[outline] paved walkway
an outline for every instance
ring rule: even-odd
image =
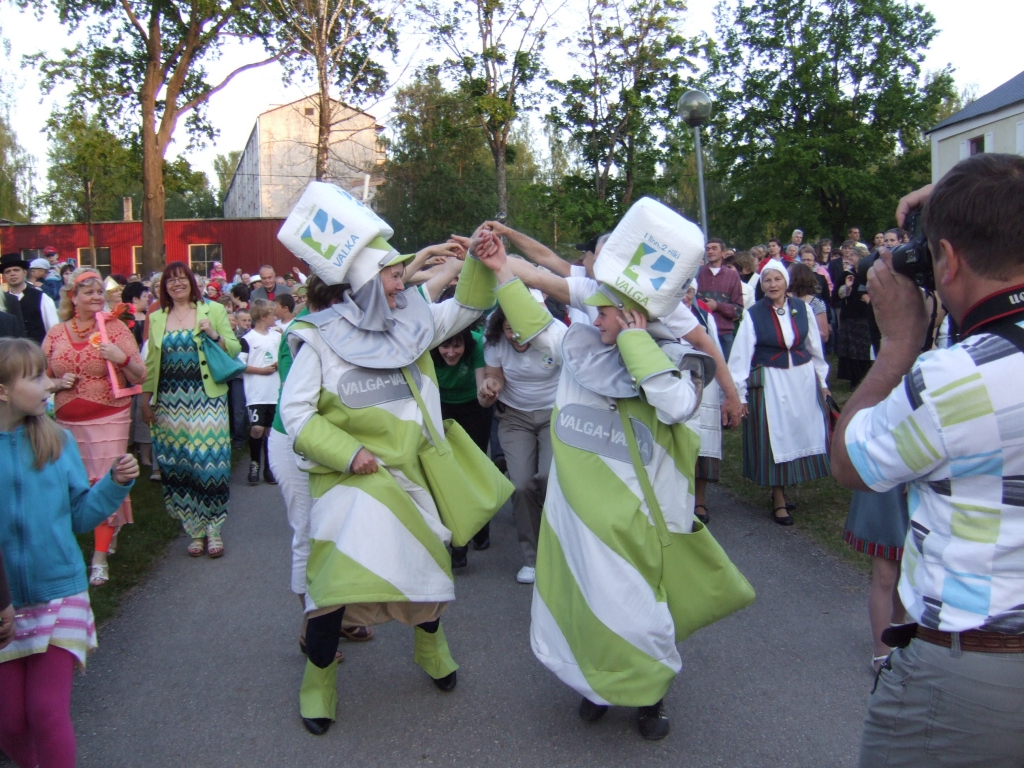
[[[645,743],[636,732],[633,710],[614,710],[596,725],[585,724],[575,715],[579,698],[535,661],[528,644],[530,588],[515,584],[520,552],[507,505],[492,524],[492,547],[486,552],[469,551],[470,566],[457,574],[457,599],[443,619],[454,657],[462,664],[457,691],[441,694],[412,660],[412,630],[394,623],[379,627],[374,642],[341,645],[347,657],[339,675],[339,720],[324,738],[307,735],[298,717],[297,694],[304,663],[297,646],[300,604],[288,589],[290,531],[277,488],[246,486],[241,466],[235,471],[230,514],[225,528],[226,556],[219,561],[187,558],[184,538],[175,541],[144,587],[127,600],[120,615],[100,631],[100,648],[76,684],[73,707],[81,767],[219,766],[587,766],[854,766],[862,717],[870,682],[865,576],[801,536],[769,522],[767,510],[754,510],[721,493],[711,494],[712,530],[760,595],[753,607],[696,634],[680,646],[685,667],[665,700],[673,731],[662,743]]]

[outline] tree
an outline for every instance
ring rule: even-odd
[[[951,95],[951,76],[945,70],[921,84],[921,63],[928,45],[935,36],[934,19],[923,7],[894,0],[765,0],[757,4],[723,2],[717,9],[717,41],[709,41],[707,83],[717,103],[710,134],[717,178],[729,188],[729,199],[714,209],[712,223],[717,232],[750,239],[783,234],[796,225],[808,232],[839,237],[851,223],[869,229],[891,222],[897,200],[904,192],[928,180],[928,151],[921,132],[932,124],[943,100]]]
[[[20,7],[54,7],[62,22],[74,29],[87,24],[89,33],[85,42],[64,50],[59,58],[47,59],[41,53],[32,59],[42,69],[44,90],[51,91],[58,82],[70,82],[72,106],[90,105],[126,133],[138,135],[142,149],[143,272],[162,269],[166,194],[162,164],[178,123],[183,118],[195,142],[215,134],[213,127],[205,120],[205,106],[212,95],[222,89],[240,72],[277,60],[281,53],[238,67],[218,83],[210,82],[205,63],[217,57],[225,36],[268,40],[273,20],[239,0],[18,0]]]
[[[218,185],[218,201],[221,206],[223,204],[234,177],[235,172],[242,154],[242,150],[232,150],[226,155],[218,154],[214,159],[213,163],[214,171],[217,177]]]
[[[288,53],[285,63],[288,73],[315,81],[318,106],[316,110],[317,130],[315,177],[318,181],[327,180],[332,133],[344,129],[343,124],[351,115],[342,102],[361,104],[367,99],[381,96],[386,91],[388,80],[386,69],[373,57],[386,53],[397,54],[397,33],[394,27],[395,15],[404,0],[393,0],[391,7],[385,7],[386,0],[262,0],[267,11],[281,21],[278,36],[282,49]],[[331,89],[339,90],[338,102],[331,99]]]
[[[32,176],[34,165],[33,158],[20,146],[17,137],[6,116],[0,112],[0,219],[22,222],[29,221],[32,215]]]
[[[551,80],[550,85],[562,98],[562,106],[553,108],[548,119],[571,136],[593,181],[593,189],[598,202],[608,201],[610,184],[614,185],[618,176],[618,199],[611,202],[611,214],[626,209],[632,201],[637,183],[652,182],[664,160],[659,145],[659,127],[669,107],[670,95],[679,92],[680,73],[693,67],[686,55],[693,46],[678,30],[685,7],[684,0],[587,0],[586,22],[572,43],[570,56],[578,63],[578,73],[566,80]]]
[[[510,133],[516,117],[532,104],[532,95],[527,91],[533,82],[544,75],[541,56],[548,25],[566,0],[550,11],[543,0],[473,0],[456,4],[453,10],[442,8],[436,0],[429,0],[416,6],[427,22],[435,44],[452,54],[445,67],[472,108],[483,128],[494,163],[498,216],[506,218],[508,210],[507,157]],[[465,28],[472,29],[472,34],[464,33]]]

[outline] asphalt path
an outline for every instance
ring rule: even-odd
[[[457,690],[442,694],[413,662],[413,630],[393,622],[379,628],[371,643],[341,643],[346,659],[339,669],[339,719],[324,738],[307,734],[298,715],[298,689],[305,661],[298,648],[300,601],[289,591],[290,533],[279,491],[270,485],[247,486],[242,463],[234,472],[230,512],[224,531],[226,556],[219,560],[188,558],[185,537],[175,540],[146,583],[126,600],[118,617],[100,629],[100,647],[74,685],[73,712],[81,767],[170,766],[491,766],[854,766],[863,714],[871,682],[866,577],[804,537],[770,522],[767,509],[754,509],[715,489],[710,495],[712,531],[758,592],[752,607],[699,632],[680,645],[684,668],[665,700],[673,731],[663,742],[646,742],[637,734],[634,709],[614,709],[597,724],[586,724],[577,717],[578,695],[555,679],[531,654],[528,635],[531,589],[514,582],[521,560],[508,505],[493,521],[490,550],[469,552],[469,566],[456,574],[458,598],[442,619],[453,655],[461,665]]]

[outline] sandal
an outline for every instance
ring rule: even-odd
[[[787,506],[783,505],[775,508],[772,515],[774,521],[778,524],[785,526],[792,526],[794,523],[792,516],[788,514],[789,510]],[[779,516],[774,514],[780,510],[788,512],[785,516]]]
[[[122,526],[118,526],[116,531],[112,539],[108,548],[108,556],[116,555],[117,548],[118,536]]]
[[[192,557],[199,557],[203,555],[205,550],[205,545],[206,543],[204,538],[193,538],[187,549],[188,555]]]
[[[215,559],[224,555],[224,546],[220,534],[208,533],[208,543],[207,554],[211,559]]]
[[[149,480],[153,482],[161,482],[162,479],[161,474],[159,467],[153,467],[149,477]]]
[[[709,509],[704,505],[697,504],[699,505],[695,505],[694,512],[695,516],[702,524],[707,525],[710,519],[709,514]],[[703,509],[704,513],[703,515],[697,512],[696,509]]]
[[[109,568],[108,564],[93,564],[91,567],[91,575],[89,581],[89,585],[96,587],[101,586],[109,581]]]
[[[299,641],[300,652],[304,655],[308,655],[306,643],[305,638],[300,636]],[[335,655],[335,662],[340,663],[344,661],[344,656],[343,652],[339,648]]]
[[[372,628],[365,626],[351,626],[353,627],[342,628],[340,633],[343,638],[352,642],[365,642],[373,639],[374,633]]]

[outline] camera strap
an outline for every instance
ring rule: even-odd
[[[957,342],[977,333],[992,333],[1007,339],[1024,351],[1024,329],[1019,329],[1016,324],[1024,319],[1024,283],[987,297],[976,304],[966,313],[957,336]]]

